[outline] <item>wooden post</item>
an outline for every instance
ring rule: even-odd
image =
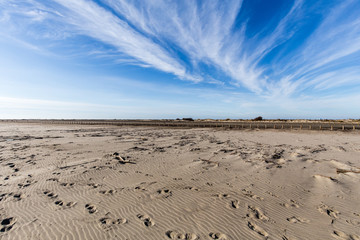
[[[331,125],[331,132],[333,129],[333,125]]]
[[[309,130],[311,130],[311,125],[309,125]]]
[[[282,125],[281,129],[285,128],[284,127],[284,125]]]
[[[319,127],[320,131],[322,128],[321,124]]]
[[[302,129],[302,127],[304,126],[300,125],[300,129]]]
[[[342,125],[342,130],[344,130],[344,125]]]
[[[251,130],[252,126],[250,123],[250,128]]]

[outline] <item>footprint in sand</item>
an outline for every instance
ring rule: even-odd
[[[168,189],[160,189],[158,190],[157,191],[158,195],[164,196],[166,198],[170,197],[171,195],[172,197],[172,191],[171,191]]]
[[[289,203],[281,203],[280,205],[285,207],[288,208],[295,207],[293,208],[298,208],[300,207],[298,203],[294,200],[291,200],[290,198]]]
[[[308,223],[309,221],[309,220],[302,218],[293,216],[289,218],[287,218],[287,222],[288,221],[292,223]]]
[[[143,221],[144,225],[147,227],[151,227],[155,225],[155,223],[151,218],[151,217],[145,214],[138,214],[137,217],[139,219],[142,221]]]
[[[322,204],[318,207],[318,211],[321,213],[325,214],[329,216],[333,219],[336,219],[340,213],[340,212],[331,207],[328,206],[324,204]]]
[[[98,192],[105,195],[112,195],[117,192],[115,191],[117,190],[103,190],[101,191]]]
[[[269,191],[266,191],[266,193],[274,197],[278,198],[279,197],[275,194]]]
[[[221,199],[225,199],[229,197],[229,194],[215,194],[217,195],[213,195]]]
[[[25,183],[20,183],[18,184],[18,188],[21,188],[19,189],[29,187],[32,183],[36,183],[37,181],[34,182],[30,180],[26,180]]]
[[[107,228],[111,228],[112,226],[125,224],[126,222],[127,224],[128,220],[124,218],[113,219],[108,217],[104,217],[100,219],[99,220],[99,221],[102,227],[106,229]]]
[[[92,204],[86,204],[85,207],[90,214],[92,214],[96,212],[97,212],[96,206]]]
[[[4,200],[4,198],[5,200],[8,194],[6,193],[2,193],[4,194],[0,194],[0,201]]]
[[[32,160],[29,160],[25,162],[25,163],[33,165],[36,165],[36,162]]]
[[[74,183],[60,183],[60,185],[66,187],[70,187],[74,185]]]
[[[19,201],[23,199],[24,197],[24,195],[20,193],[16,193],[18,194],[14,194],[13,197],[16,201]]]
[[[143,191],[147,191],[146,188],[145,188],[142,186],[137,186],[136,185],[135,190],[140,191],[138,190]]]
[[[4,194],[0,194],[0,201],[1,201],[7,198],[12,196],[15,201],[19,201],[23,199],[24,197],[24,195],[20,193],[2,193]]]
[[[223,240],[227,240],[227,236],[225,234],[217,232],[218,233],[210,233],[209,236],[213,239]]]
[[[0,232],[7,232],[11,230],[16,222],[16,218],[12,217],[8,217],[10,218],[6,218],[1,221],[1,227]]]
[[[253,223],[249,221],[248,223],[248,227],[252,230],[258,233],[258,234],[263,236],[267,238],[269,235],[266,231],[259,226],[254,223]]]
[[[59,182],[59,179],[57,178],[50,178],[45,180],[48,181]]]
[[[97,188],[101,185],[93,183],[89,183],[88,186],[90,186],[94,188]]]
[[[194,191],[199,191],[199,189],[195,187],[189,186],[188,186],[183,189],[186,189]]]
[[[355,226],[360,226],[360,221],[352,219],[349,220],[348,218],[346,221],[347,223],[352,225]]]
[[[231,207],[236,209],[240,207],[240,202],[237,200],[232,200],[231,203]]]
[[[10,168],[14,168],[15,166],[15,164],[13,163],[7,163],[6,165],[10,167]]]
[[[58,195],[50,191],[47,190],[42,193],[51,199],[57,198],[58,196]]]
[[[65,202],[61,200],[57,200],[59,201],[55,201],[55,203],[56,205],[69,208],[75,206],[76,204],[76,202],[70,202],[72,201],[68,202]]]
[[[250,211],[250,213],[246,216],[258,219],[265,221],[268,221],[269,219],[269,217],[268,217],[264,214],[260,208],[255,207],[251,206],[248,206],[248,208]]]
[[[176,231],[167,231],[166,234],[167,237],[171,239],[176,239],[193,240],[197,240],[198,238],[198,236],[196,234],[192,233],[180,233]]]
[[[248,197],[250,197],[254,199],[260,200],[264,200],[265,199],[254,194],[249,190],[245,189],[242,189],[243,194]]]
[[[360,240],[360,237],[358,235],[352,234],[347,234],[343,232],[336,230],[334,230],[332,235],[337,238],[339,239],[348,240]]]

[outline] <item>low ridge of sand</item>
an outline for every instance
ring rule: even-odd
[[[155,239],[313,239],[360,239],[360,132],[276,131],[272,130],[234,131],[211,129],[174,129],[143,127],[116,127],[36,125],[1,123],[0,131],[0,239]]]

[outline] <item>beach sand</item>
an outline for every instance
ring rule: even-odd
[[[214,129],[180,129],[145,127],[114,127],[19,124],[1,123],[0,131],[0,239],[155,239],[312,239],[360,239],[360,132],[254,130],[235,131]]]

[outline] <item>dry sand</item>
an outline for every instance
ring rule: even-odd
[[[117,127],[34,125],[1,123],[0,128],[0,239],[207,239],[360,239],[360,132],[274,131],[232,131],[209,129],[175,129],[140,127]]]

